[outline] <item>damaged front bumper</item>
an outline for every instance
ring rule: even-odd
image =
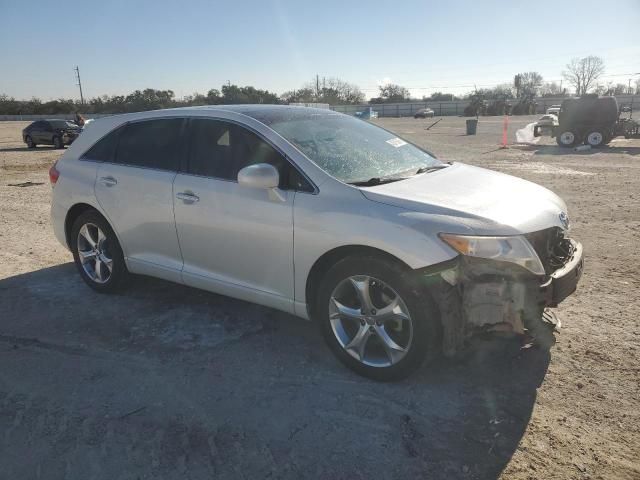
[[[574,292],[581,277],[584,268],[583,249],[580,243],[572,241],[573,248],[573,254],[562,267],[552,273],[549,278],[541,287],[544,297],[546,306],[551,307],[555,307]]]
[[[73,131],[75,132],[64,132],[62,135],[63,144],[66,145],[70,145],[78,138],[79,134],[80,133]]]
[[[423,282],[428,285],[440,308],[443,333],[443,350],[446,355],[452,355],[461,349],[468,338],[480,332],[509,332],[524,335],[528,322],[540,321],[545,308],[555,307],[575,291],[582,274],[584,264],[582,244],[568,239],[571,246],[570,253],[559,268],[543,276],[538,276],[519,266],[511,263],[460,256],[444,265],[421,272]]]

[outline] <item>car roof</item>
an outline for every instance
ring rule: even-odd
[[[284,120],[301,120],[309,118],[316,118],[319,116],[337,116],[342,114],[329,109],[300,106],[286,105],[245,104],[241,105],[212,105],[193,107],[187,107],[168,110],[196,111],[199,112],[205,111],[213,113],[220,111],[233,112],[251,117],[263,123],[269,123]]]

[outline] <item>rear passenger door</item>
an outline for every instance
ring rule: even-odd
[[[29,133],[33,141],[38,144],[47,143],[49,142],[45,137],[47,122],[43,121],[36,121],[32,127]]]
[[[181,281],[182,260],[174,222],[172,185],[181,158],[185,153],[184,137],[186,120],[178,118],[135,121],[129,123],[104,138],[90,150],[98,150],[100,142],[104,142],[103,160],[98,169],[95,187],[95,193],[99,203],[118,235],[130,270],[135,273],[148,274],[174,281]]]

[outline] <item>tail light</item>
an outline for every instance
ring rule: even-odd
[[[56,186],[55,185],[60,175],[59,169],[58,171],[56,167],[57,163],[57,159],[56,161],[51,167],[49,170],[49,179],[52,186]]]

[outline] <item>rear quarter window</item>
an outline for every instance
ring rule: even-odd
[[[113,131],[112,131],[103,137],[88,150],[81,158],[83,160],[88,160],[106,162],[114,162],[116,149],[118,144],[118,139],[123,127],[120,127]]]
[[[180,163],[180,159],[184,152],[184,132],[186,121],[180,117],[171,119],[162,119],[146,120],[127,124],[119,135],[115,158],[116,163],[140,167],[177,171]]]

